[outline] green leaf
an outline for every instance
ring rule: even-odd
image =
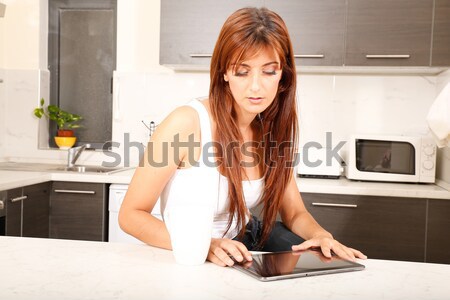
[[[40,107],[34,109],[33,113],[36,117],[40,118],[44,116],[53,121],[56,122],[58,129],[66,129],[79,128],[83,126],[76,123],[84,118],[79,115],[70,113],[61,109],[61,108],[55,105],[48,105],[45,112],[44,107],[44,102],[45,104],[44,98],[41,98],[40,103]]]
[[[47,109],[49,112],[50,113],[56,113],[60,111],[59,107],[58,107],[54,105],[48,105]]]
[[[44,112],[42,108],[35,108],[34,111],[34,115],[39,118],[41,118],[44,114]]]

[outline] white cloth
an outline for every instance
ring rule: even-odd
[[[199,116],[201,133],[201,143],[202,149],[198,166],[181,169],[177,169],[175,173],[166,185],[160,197],[161,212],[164,217],[164,211],[170,211],[171,207],[182,204],[213,202],[215,209],[212,238],[222,238],[227,226],[229,214],[228,182],[227,178],[220,174],[215,163],[211,163],[212,158],[207,154],[213,152],[210,148],[212,139],[211,126],[208,112],[201,102],[196,99],[187,104],[196,110]],[[252,208],[258,204],[264,189],[264,179],[256,179],[258,180],[243,181],[242,185],[245,202],[248,209]],[[234,238],[239,232],[240,228],[237,228],[237,220],[234,216],[230,229],[225,236],[225,238]],[[250,219],[246,217],[246,223]]]
[[[436,141],[437,145],[441,148],[445,146],[450,147],[450,81],[439,94],[431,106],[426,119],[429,127]]]

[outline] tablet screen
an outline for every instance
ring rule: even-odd
[[[295,251],[255,254],[252,255],[253,261],[246,261],[239,263],[236,262],[233,267],[250,275],[260,280],[265,281],[299,277],[334,273],[360,270],[365,269],[363,265],[334,256],[330,258],[325,257],[320,251],[314,250],[309,250],[305,251]]]

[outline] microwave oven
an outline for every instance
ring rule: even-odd
[[[356,134],[351,136],[348,142],[348,146],[346,160],[345,174],[348,179],[357,180],[395,182],[434,183],[436,170],[436,145],[431,137],[409,136],[393,136]]]

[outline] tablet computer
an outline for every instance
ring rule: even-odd
[[[271,281],[284,279],[310,276],[345,272],[362,270],[366,267],[358,263],[342,259],[334,255],[330,258],[325,257],[320,250],[307,250],[305,251],[293,251],[253,254],[252,261],[235,262],[233,268],[243,272],[261,281]]]

